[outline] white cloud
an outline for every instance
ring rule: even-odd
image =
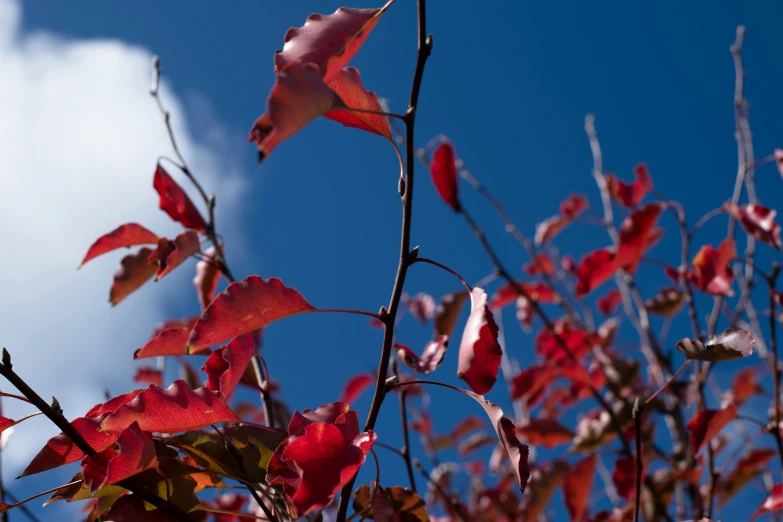
[[[21,33],[20,4],[11,0],[0,0],[0,309],[0,343],[12,352],[14,367],[44,398],[55,394],[71,419],[101,400],[104,387],[116,394],[130,387],[132,350],[145,341],[155,324],[165,318],[165,306],[174,302],[195,303],[188,268],[154,285],[150,283],[113,310],[107,302],[113,272],[125,252],[110,254],[75,270],[88,246],[100,235],[127,221],[137,221],[159,233],[171,236],[180,229],[158,207],[151,181],[157,156],[172,154],[160,115],[149,94],[151,51],[116,40],[71,40],[47,32]],[[236,212],[242,182],[235,165],[225,163],[226,130],[214,122],[199,130],[200,143],[190,135],[180,101],[164,81],[161,95],[170,109],[179,143],[189,163],[208,190],[219,183],[219,211]],[[30,457],[57,429],[38,417],[16,428],[3,459],[4,476],[15,476]],[[27,410],[15,401],[3,399],[5,415],[13,418]],[[231,223],[235,216],[220,214],[222,230],[237,230]],[[13,391],[8,383],[0,379],[0,390]]]

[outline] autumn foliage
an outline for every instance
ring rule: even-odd
[[[234,278],[213,218],[215,197],[206,195],[184,159],[154,166],[152,183],[162,211],[183,228],[175,237],[161,237],[136,222],[121,225],[89,245],[80,266],[120,249],[124,253],[110,288],[110,304],[118,305],[141,286],[177,270],[192,270],[199,316],[168,319],[139,347],[127,347],[128,359],[156,360],[137,369],[138,389],[106,400],[68,423],[56,403],[48,406],[21,379],[29,369],[12,367],[11,356],[5,351],[0,371],[22,394],[7,400],[26,400],[63,430],[49,440],[24,470],[24,477],[72,464],[73,480],[48,492],[47,502],[82,502],[85,521],[203,521],[374,520],[378,522],[445,520],[615,522],[638,520],[716,520],[722,508],[752,486],[767,487],[763,504],[745,509],[747,520],[782,510],[783,486],[771,463],[783,460],[779,365],[776,339],[779,265],[761,265],[757,251],[782,249],[776,211],[759,203],[749,172],[768,163],[783,172],[783,151],[752,159],[745,99],[738,93],[739,188],[704,218],[693,221],[682,204],[656,192],[653,172],[642,162],[629,173],[604,173],[592,117],[587,118],[587,133],[597,159],[592,174],[599,193],[588,198],[589,180],[536,224],[515,225],[501,202],[467,170],[451,140],[439,135],[420,148],[395,136],[411,137],[432,40],[421,26],[410,108],[404,115],[390,114],[349,63],[382,19],[394,0],[380,8],[341,8],[329,15],[316,14],[286,33],[274,60],[276,79],[249,136],[261,162],[319,116],[386,139],[396,150],[403,169],[398,188],[403,205],[402,252],[390,303],[377,313],[316,306],[278,278],[252,275]],[[261,354],[263,330],[295,314],[348,313],[370,316],[370,326],[384,331],[378,371],[333,376],[346,381],[340,400],[287,408]],[[487,255],[489,277],[473,286],[448,266],[448,260],[430,260],[410,245],[415,170],[419,164],[448,211],[477,235],[471,255]],[[472,189],[485,198],[527,254],[509,269],[460,198]],[[435,298],[423,287],[408,295],[404,277],[419,264],[432,264],[454,276],[454,291]],[[435,426],[429,413],[431,386],[450,388],[468,411],[454,427]],[[563,256],[557,243],[568,228],[591,227],[607,234],[590,250]],[[391,413],[390,402],[400,403],[405,448],[392,447],[375,427],[377,417]],[[407,316],[432,332],[430,341],[419,347],[396,337],[395,326]],[[500,315],[510,315],[529,336],[527,347],[504,345]],[[653,256],[665,235],[680,238],[680,256],[661,261]],[[727,233],[704,238],[703,226],[714,218],[728,221]],[[165,384],[163,362],[180,366],[182,378]],[[350,406],[362,393],[374,394],[368,413]],[[522,349],[534,354],[535,362],[521,369],[515,360]],[[191,182],[204,201],[193,202],[179,182]],[[763,395],[770,409],[762,415],[748,406]],[[733,375],[729,382],[713,382],[715,365]],[[673,337],[666,334],[677,317],[689,328]],[[464,382],[463,389],[437,379],[450,372]],[[0,431],[25,420],[0,417]],[[254,403],[238,398],[240,388],[253,391]],[[483,397],[491,391],[502,398],[503,407]],[[657,289],[640,283],[643,277],[662,282]],[[419,20],[424,25],[425,0],[418,0]],[[156,60],[153,93],[156,98],[160,71]],[[741,68],[741,37],[733,49]],[[362,467],[371,479],[356,483]],[[390,118],[400,119],[404,130],[390,124]],[[2,512],[21,503],[0,503]]]

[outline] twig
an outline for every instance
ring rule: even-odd
[[[463,522],[469,522],[459,503],[455,498],[446,491],[443,488],[437,481],[433,480],[428,472],[424,469],[422,464],[418,459],[414,459],[414,465],[419,472],[433,487],[436,491],[453,510],[457,517]]]
[[[465,281],[463,277],[455,271],[445,265],[430,259],[417,257],[410,264],[419,263],[423,263],[430,264],[434,266],[438,267],[451,274],[455,277],[464,285],[468,292],[472,291],[471,285]]]
[[[374,394],[365,427],[365,431],[373,429],[387,391],[385,382],[387,377],[394,339],[394,327],[408,269],[412,261],[410,242],[413,204],[415,153],[414,130],[419,97],[425,65],[433,44],[432,36],[426,33],[426,0],[417,0],[418,50],[408,109],[405,114],[406,144],[406,166],[405,178],[400,178],[398,186],[403,205],[402,226],[398,267],[385,321],[384,335]],[[345,522],[356,475],[355,474],[342,490],[335,522]]]
[[[641,503],[641,492],[643,471],[642,454],[642,428],[641,424],[642,412],[644,405],[637,396],[632,412],[635,423],[636,462],[636,487],[634,513],[634,522],[638,522],[639,518]]]
[[[774,313],[776,305],[774,293],[777,278],[781,269],[779,265],[774,265],[771,274],[767,280],[769,287],[769,304],[771,312],[769,316],[770,342],[770,353],[774,384],[773,411],[773,419],[774,425],[772,430],[770,430],[775,439],[779,457],[783,467],[783,438],[780,431],[781,416],[780,391],[781,372],[779,362],[777,348],[777,325],[776,314]]]
[[[87,457],[94,457],[97,453],[92,447],[70,423],[64,416],[57,402],[53,397],[54,406],[47,404],[12,368],[11,357],[8,351],[3,347],[2,356],[2,364],[0,364],[0,374],[4,377],[14,386],[35,406],[55,424]],[[194,520],[177,506],[170,503],[149,490],[137,480],[137,477],[130,477],[119,484],[175,519],[184,522],[190,522]]]
[[[403,436],[403,445],[400,453],[405,463],[408,476],[413,493],[417,491],[413,471],[411,459],[408,421],[407,412],[407,388],[403,388],[399,390],[399,397],[401,416],[401,421]],[[399,375],[396,360],[392,359],[391,363],[392,373],[399,381]]]
[[[6,491],[5,494],[10,501],[19,505],[14,509],[18,509],[21,512],[32,522],[41,522],[39,518],[24,504],[18,504],[19,501],[10,491]]]
[[[274,405],[269,388],[269,382],[268,369],[257,353],[251,360],[251,362],[256,379],[259,385],[265,419],[268,426],[274,428],[275,424],[274,411]]]

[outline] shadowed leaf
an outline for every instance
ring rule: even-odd
[[[148,259],[152,252],[149,248],[144,247],[137,252],[124,257],[114,275],[113,282],[110,291],[109,300],[113,307],[118,304],[133,292],[139,288],[155,274],[157,268],[154,263],[150,263]]]

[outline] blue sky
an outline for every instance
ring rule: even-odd
[[[779,49],[779,25],[772,2],[670,3],[621,3],[509,2],[489,8],[466,2],[431,2],[429,24],[436,44],[425,74],[416,133],[419,147],[439,132],[450,136],[470,171],[503,199],[516,223],[530,236],[537,222],[555,213],[560,201],[572,192],[585,192],[594,206],[599,203],[590,172],[592,161],[583,128],[585,113],[595,113],[607,170],[629,180],[635,163],[647,162],[657,190],[672,199],[685,201],[691,223],[729,197],[736,170],[733,110],[734,71],[729,51],[738,22],[747,25],[744,59],[757,158],[783,143],[783,104],[779,99],[782,74],[773,59]],[[399,249],[399,202],[396,190],[398,169],[393,151],[383,139],[320,119],[276,149],[260,168],[255,163],[254,146],[244,144],[247,130],[262,110],[273,79],[272,57],[288,27],[301,25],[310,12],[331,12],[340,5],[321,1],[241,3],[228,7],[203,0],[181,3],[102,3],[77,0],[70,2],[22,2],[22,35],[44,31],[70,41],[118,40],[161,56],[168,84],[180,100],[190,138],[209,148],[207,186],[217,195],[219,226],[227,238],[227,252],[234,274],[279,277],[302,292],[314,306],[376,310],[389,300]],[[361,317],[305,315],[273,325],[267,331],[263,353],[291,409],[313,408],[337,398],[347,377],[376,367],[381,338]],[[390,100],[394,111],[405,110],[415,56],[415,10],[412,0],[397,0],[352,63],[361,70],[364,86]],[[467,228],[438,198],[422,169],[416,183],[413,242],[421,246],[421,254],[449,265],[470,281],[478,281],[492,270]],[[186,275],[141,294],[163,305],[107,349],[128,360],[157,321],[198,312]],[[483,225],[505,261],[518,274],[527,257],[505,233],[493,210],[463,186],[465,203]],[[429,267],[417,266],[410,271],[407,292],[427,291],[438,297],[458,287],[454,279]],[[558,246],[575,256],[609,243],[601,230],[581,224],[560,236]],[[472,406],[447,392],[433,390],[432,415],[445,432]],[[525,364],[532,360],[532,338],[518,330],[511,309],[505,316],[509,353]],[[772,165],[756,173],[762,203],[780,209],[780,178]],[[383,439],[397,445],[399,433],[396,405],[389,400],[377,428]],[[406,320],[400,327],[399,339],[418,349],[429,339],[429,330]],[[674,263],[679,257],[679,241],[674,228],[650,256]],[[664,281],[658,267],[644,267],[640,284],[648,296]],[[435,377],[456,383],[456,339],[451,353]],[[693,251],[703,242],[717,242],[726,224],[722,217],[697,238]],[[397,462],[385,454],[384,482],[404,481]],[[675,321],[667,345],[689,333],[685,318]],[[105,328],[122,323],[126,302],[106,316]],[[109,283],[115,259],[89,275]],[[370,402],[369,392],[355,404],[363,418]],[[130,384],[125,374],[111,389],[117,394]],[[97,231],[112,229],[119,222],[99,220]],[[499,385],[489,397],[504,402],[505,391]],[[104,293],[93,289],[87,298],[103,303]],[[624,340],[639,341],[632,330],[623,330]],[[769,249],[761,245],[763,263],[773,258]],[[91,193],[100,200],[105,178]],[[156,155],[134,159],[153,166]],[[144,185],[151,168],[137,172]],[[711,303],[702,299],[699,312],[706,313]],[[221,178],[222,170],[232,171],[231,182]],[[376,6],[371,2],[355,2],[354,7]],[[189,161],[198,175],[199,162]]]

